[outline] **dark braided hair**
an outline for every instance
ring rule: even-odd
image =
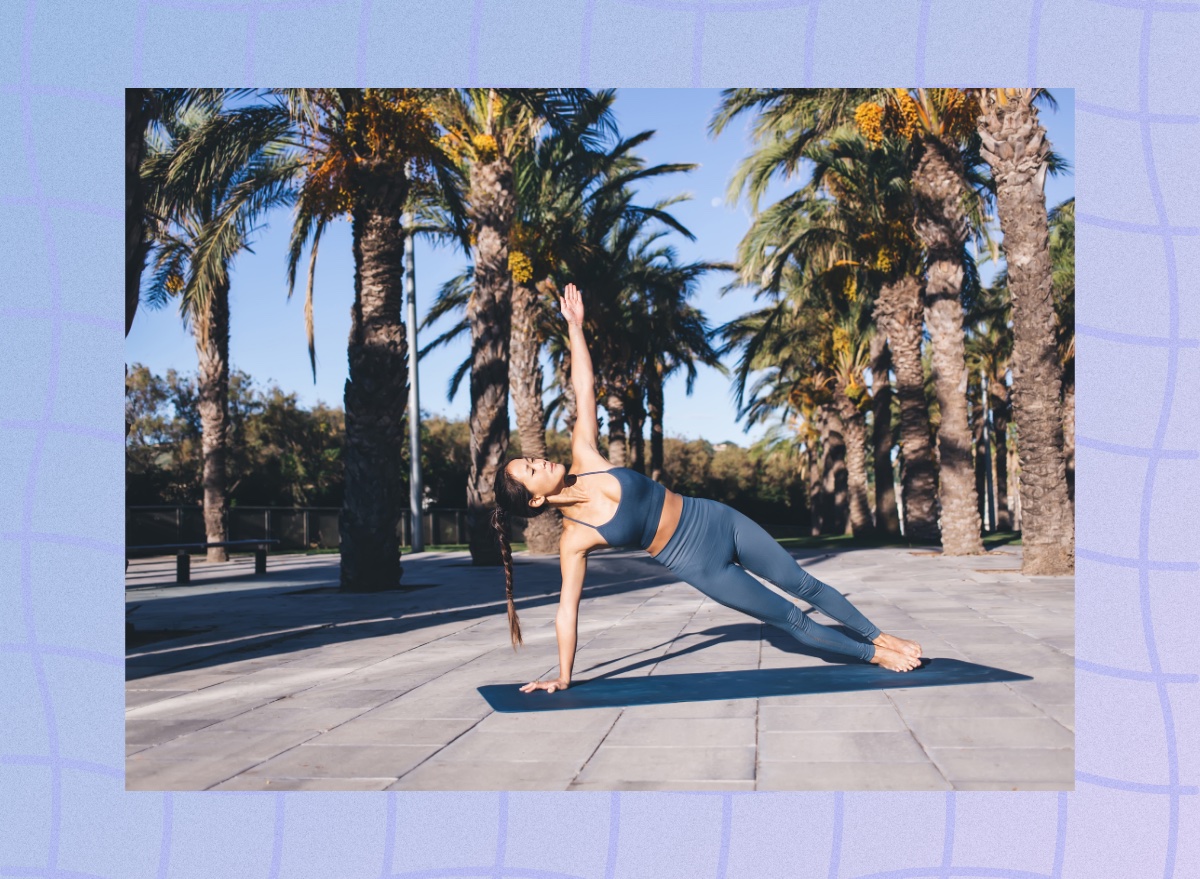
[[[520,515],[529,518],[545,512],[551,505],[544,503],[536,507],[530,505],[531,493],[516,479],[508,473],[508,466],[514,458],[510,458],[497,471],[494,484],[494,493],[496,505],[491,517],[491,524],[495,530],[505,570],[507,609],[513,647],[523,643],[519,621],[515,608],[513,592],[513,563],[507,525],[509,516]],[[574,477],[569,475],[568,480],[573,483]]]

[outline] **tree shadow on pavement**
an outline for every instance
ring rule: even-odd
[[[331,569],[287,572],[267,573],[260,588],[243,588],[216,595],[202,588],[190,594],[187,588],[172,589],[169,597],[141,600],[128,618],[137,628],[126,646],[126,680],[136,680],[183,669],[196,670],[242,660],[276,656],[283,659],[290,653],[328,645],[390,636],[443,624],[505,618],[503,574],[499,568],[478,568],[478,579],[443,586],[428,582],[439,579],[436,566],[418,575],[423,582],[379,593],[344,593],[331,584]],[[523,559],[517,570],[520,582],[516,604],[520,612],[559,602],[558,559]],[[587,600],[662,586],[673,578],[668,571],[649,568],[643,564],[616,569],[618,573],[584,588]],[[508,645],[506,625],[496,644]],[[155,637],[140,638],[142,630]]]

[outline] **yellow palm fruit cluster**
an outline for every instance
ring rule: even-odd
[[[833,352],[840,357],[846,357],[850,354],[851,344],[849,333],[842,326],[836,326],[833,330]]]
[[[924,119],[920,107],[915,99],[906,92],[895,97],[895,101],[889,105],[891,118],[886,120],[888,125],[905,139],[911,139],[919,134],[924,128]]]
[[[878,271],[889,272],[900,267],[904,261],[905,255],[914,251],[919,247],[914,238],[911,222],[897,219],[889,222],[886,227],[885,237],[876,254],[875,267]]]
[[[178,272],[173,272],[166,277],[165,286],[167,291],[172,294],[176,294],[183,290],[184,286],[184,279]]]
[[[366,88],[362,103],[346,115],[345,127],[347,138],[353,149],[361,155],[427,158],[438,142],[436,119],[431,107],[418,90],[407,89],[382,91]]]
[[[476,134],[471,140],[476,159],[481,162],[486,163],[493,161],[496,157],[498,153],[498,148],[496,140],[493,136],[486,134]]]
[[[514,282],[520,284],[526,283],[533,278],[533,265],[528,256],[521,252],[516,250],[510,250],[508,258],[508,264],[511,275]]]
[[[465,151],[465,142],[460,131],[454,130],[449,130],[439,138],[438,145],[442,152],[456,162],[461,161]]]
[[[843,283],[843,294],[851,303],[855,300],[857,292],[857,276],[853,273],[849,273]]]
[[[314,213],[327,216],[335,216],[350,210],[354,204],[351,189],[351,167],[355,161],[355,157],[331,146],[324,155],[316,154],[308,163],[304,190],[306,199],[312,204]]]
[[[882,126],[884,115],[884,108],[878,104],[867,102],[859,105],[855,112],[855,121],[861,133],[871,142],[877,144],[883,140],[883,130]]]
[[[893,134],[905,139],[911,139],[925,129],[924,116],[916,100],[905,89],[894,89],[885,104],[865,103],[859,105],[855,112],[855,121],[864,137],[874,144],[880,144],[886,134]]]
[[[450,128],[438,141],[439,148],[456,162],[460,162],[466,158],[486,163],[495,160],[499,151],[497,142],[494,136],[482,133],[473,135],[461,128]]]
[[[878,250],[874,264],[874,268],[879,271],[885,273],[891,272],[898,265],[900,255],[897,249],[889,245],[887,245]]]

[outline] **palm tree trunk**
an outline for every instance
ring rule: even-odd
[[[634,387],[626,402],[626,412],[629,431],[628,436],[628,451],[629,467],[640,473],[645,473],[645,454],[644,427],[646,412],[641,397],[640,388]]]
[[[1074,570],[1074,518],[1068,490],[1063,447],[1064,423],[1061,396],[1061,369],[1057,360],[1048,223],[1043,188],[1048,144],[1032,103],[1034,90],[1025,90],[1021,96],[1000,105],[994,94],[979,121],[984,156],[992,167],[1012,301],[1013,353],[1011,358],[1013,407],[1021,466],[1023,574],[1071,574]]]
[[[822,454],[822,493],[825,500],[824,521],[824,533],[835,534],[847,533],[850,521],[846,442],[842,421],[834,407],[827,405],[821,407]]]
[[[986,526],[987,516],[985,509],[986,505],[987,456],[984,449],[984,429],[986,417],[983,410],[982,387],[973,383],[969,388],[969,403],[971,418],[972,440],[974,452],[974,468],[976,496],[978,500],[978,511],[982,526]]]
[[[608,414],[609,426],[608,460],[616,467],[625,467],[627,463],[627,441],[625,423],[625,403],[622,395],[615,391],[610,391],[605,397],[604,408]]]
[[[508,263],[508,242],[515,206],[513,171],[506,159],[499,158],[492,162],[472,164],[470,175],[471,218],[475,231],[474,294],[468,305],[468,321],[471,328],[472,346],[470,440],[471,470],[467,487],[468,521],[471,557],[475,565],[498,565],[503,562],[489,518],[494,501],[494,478],[507,452],[509,437],[508,408],[509,376],[509,348],[512,314],[512,281]]]
[[[648,373],[647,394],[647,403],[650,421],[650,478],[658,483],[662,481],[664,455],[663,410],[664,403],[662,377],[658,363]]]
[[[204,323],[203,330],[197,326],[198,382],[198,408],[201,421],[203,466],[202,482],[205,529],[207,542],[223,542],[227,540],[227,471],[226,462],[229,426],[228,398],[229,380],[229,291],[227,285],[213,291],[206,314],[197,316],[196,321]],[[224,562],[229,558],[225,547],[210,547],[207,551],[207,562]]]
[[[824,530],[824,520],[826,506],[821,477],[820,456],[810,441],[806,446],[806,479],[810,513],[810,533],[812,537],[820,536]]]
[[[1013,525],[1012,513],[1009,508],[1008,485],[1008,446],[1009,402],[1008,388],[1002,376],[998,376],[989,381],[989,394],[992,403],[993,435],[996,451],[994,463],[996,471],[996,478],[995,482],[998,530],[1011,532]]]
[[[139,301],[141,276],[150,244],[147,236],[143,189],[140,177],[140,169],[146,153],[145,133],[149,120],[149,89],[126,89],[125,104],[125,192],[126,260],[126,317],[125,336],[129,334]]]
[[[937,510],[938,470],[935,462],[928,407],[925,396],[921,344],[923,328],[921,285],[918,279],[910,275],[882,286],[874,308],[876,323],[887,337],[896,375],[896,394],[899,400],[901,485],[903,494],[904,533],[908,540],[938,540],[940,536]]]
[[[401,451],[405,443],[404,422],[408,380],[406,335],[402,317],[405,234],[397,220],[407,191],[405,180],[382,175],[373,180],[353,210],[352,234],[355,263],[355,294],[348,348],[349,372],[345,386],[344,499],[339,521],[341,548],[341,589],[352,592],[372,592],[397,588],[401,579],[399,523],[408,498],[402,487]]]
[[[872,533],[872,521],[868,495],[868,480],[866,466],[866,432],[864,416],[844,393],[839,391],[835,398],[843,428],[843,434],[846,446],[846,462],[849,522],[852,533],[857,537]]]
[[[536,326],[537,312],[537,294],[531,286],[514,283],[512,293],[512,321],[510,343],[509,383],[523,454],[535,458],[546,458],[545,427],[545,414],[542,398],[542,371],[539,357],[540,347]],[[525,540],[531,553],[556,556],[562,527],[561,514],[552,509],[528,520],[525,530]]]
[[[1073,508],[1075,501],[1075,387],[1074,362],[1073,360],[1063,369],[1063,443],[1068,493]]]
[[[576,399],[570,376],[570,355],[567,351],[556,365],[556,379],[563,398],[562,408],[564,425],[568,434],[572,433],[576,421],[577,413]]]
[[[871,370],[873,385],[873,430],[872,443],[874,459],[875,491],[875,528],[878,533],[896,536],[900,534],[899,521],[895,494],[891,451],[894,444],[891,407],[892,393],[889,376],[891,358],[885,335],[880,332],[873,336],[871,342]]]
[[[948,555],[982,554],[981,526],[974,480],[966,395],[967,385],[961,292],[964,275],[962,255],[969,227],[964,205],[966,193],[963,170],[957,153],[932,136],[925,136],[913,176],[916,230],[927,252],[926,323],[930,331],[936,391],[940,412],[940,422],[937,439],[940,465],[939,492],[943,552]]]

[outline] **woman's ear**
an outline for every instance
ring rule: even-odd
[[[529,506],[537,508],[544,504],[545,500],[546,500],[544,496],[534,496],[529,499],[528,504]]]

